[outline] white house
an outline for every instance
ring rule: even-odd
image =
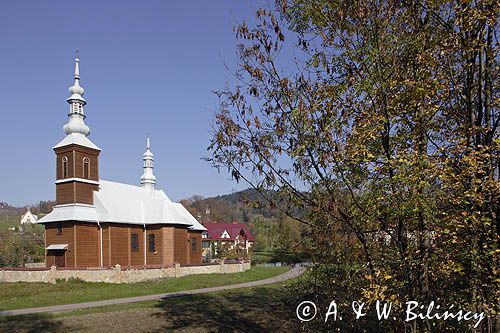
[[[30,208],[28,208],[27,212],[23,215],[22,215],[20,223],[22,224],[20,225],[29,224],[34,224],[37,222],[38,218],[37,216],[31,213]]]

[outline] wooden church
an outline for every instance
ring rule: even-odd
[[[102,150],[87,138],[91,131],[84,121],[85,117],[84,109],[86,102],[83,97],[85,91],[80,85],[78,57],[75,64],[74,84],[69,88],[70,96],[67,100],[70,106],[69,121],[64,127],[66,135],[63,140],[53,147],[56,155],[56,205],[51,212],[36,222],[45,225],[46,266],[89,268],[87,267],[132,266],[152,267],[171,265],[175,263],[186,264],[200,264],[202,250],[201,233],[206,230],[180,203],[172,202],[162,190],[155,189],[156,178],[153,173],[153,164],[154,158],[148,137],[145,152],[142,159],[144,172],[141,178],[141,186],[128,185],[99,179],[99,155]]]

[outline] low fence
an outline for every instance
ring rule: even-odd
[[[57,268],[53,266],[50,268],[0,268],[0,282],[34,282],[55,283],[59,280],[65,280],[76,279],[89,282],[126,283],[131,283],[168,278],[172,278],[198,274],[231,273],[243,272],[250,269],[251,264],[249,260],[248,262],[211,264],[194,266],[183,266],[176,264],[171,266],[152,268],[136,267],[122,267],[118,264],[112,268],[90,268],[86,269],[74,268]]]

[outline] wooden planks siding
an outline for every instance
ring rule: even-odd
[[[162,233],[162,237],[161,250],[163,255],[162,256],[162,264],[165,265],[170,265],[174,263],[174,227],[170,226],[163,226],[161,229]]]
[[[63,204],[74,203],[75,201],[75,197],[74,182],[66,182],[68,183],[64,183],[56,184],[56,202],[58,205]]]
[[[160,225],[148,225],[146,231],[146,238],[147,240],[146,247],[147,265],[161,265],[162,263],[163,248],[162,243],[162,229]],[[156,253],[149,251],[149,247],[148,238],[150,234],[155,235],[155,245]]]
[[[74,239],[74,222],[62,222],[60,223],[51,223],[45,224],[46,247],[57,244],[68,244],[68,248],[65,252],[65,261],[66,267],[75,267],[75,263],[74,256],[75,252]],[[46,266],[51,267],[54,263],[54,256],[48,254],[46,249]],[[62,232],[59,236],[57,233],[57,228],[59,225],[62,229]]]
[[[138,236],[138,250],[140,251],[134,252],[130,252],[131,258],[130,265],[136,266],[137,265],[144,265],[144,231],[142,226],[132,225],[128,228],[130,229],[130,234],[137,234]]]
[[[94,191],[98,191],[99,187],[98,185],[85,183],[76,182],[75,185],[75,203],[93,204],[93,193]]]
[[[117,264],[124,266],[144,266],[144,251],[146,251],[147,265],[170,265],[176,262],[183,264],[202,264],[202,243],[201,232],[189,231],[185,226],[157,225],[147,226],[146,233],[146,248],[144,242],[144,233],[143,226],[137,225],[110,223],[102,223],[103,266],[113,266]],[[73,222],[49,223],[45,225],[46,235],[46,246],[54,244],[69,244],[65,255],[66,267],[100,267],[100,233],[98,224],[71,221]],[[130,240],[133,233],[138,235],[139,252],[131,252]],[[148,237],[151,233],[155,235],[155,252],[148,252]],[[54,263],[55,257],[46,253],[46,265],[50,268]],[[191,238],[196,238],[196,251],[192,252],[191,243]],[[57,228],[60,224],[63,233],[57,236]]]
[[[188,254],[186,245],[188,241],[188,235],[187,228],[178,226],[174,226],[174,262],[177,262],[181,264],[188,264]]]
[[[91,170],[89,179],[97,181],[99,179],[98,166],[98,159],[100,151],[74,144],[72,144],[67,146],[58,148],[54,150],[56,154],[56,179],[62,179],[62,157],[65,156],[68,158],[68,172],[69,170],[68,178],[78,177],[83,179],[83,158],[88,157],[90,160],[90,168]]]
[[[197,251],[193,252],[191,246],[191,240],[189,243],[190,260],[189,261],[190,264],[201,264],[202,262],[202,232],[200,231],[190,231],[189,233],[190,239],[195,237],[196,241],[196,250]]]
[[[62,168],[62,158],[65,157],[68,159],[68,173],[67,178],[71,178],[74,177],[73,171],[74,169],[74,164],[73,155],[71,151],[66,151],[64,152],[56,155],[56,180],[63,179]]]
[[[122,266],[129,266],[130,264],[129,257],[130,259],[130,236],[129,229],[126,225],[110,224],[109,233],[110,231],[110,259],[111,257],[110,264],[112,266],[118,264]]]
[[[77,267],[98,267],[100,263],[99,262],[100,249],[99,240],[99,229],[96,224],[84,223],[76,223],[76,243],[77,253],[76,255]]]
[[[98,191],[99,186],[95,184],[91,184],[74,181],[56,184],[56,201],[58,205],[62,204],[77,203],[89,204],[93,204],[93,191]]]
[[[55,149],[56,157],[56,180],[71,178],[84,178],[83,163],[84,158],[89,158],[90,172],[88,180],[99,181],[98,164],[99,151],[73,144],[64,147]],[[99,191],[98,185],[71,181],[71,182],[56,184],[56,200],[57,204],[81,203],[88,204],[93,204],[93,191]],[[62,171],[62,160],[64,156],[68,159],[68,174],[65,178]]]
[[[101,224],[102,228],[102,234],[103,242],[102,240],[103,252],[103,266],[111,266],[110,257],[110,245],[109,247],[110,241],[109,243],[110,236],[110,232],[109,224]]]
[[[90,161],[90,177],[86,179],[98,181],[98,155],[91,154],[86,151],[81,151],[75,150],[74,155],[75,177],[80,178],[84,178],[83,167],[83,159],[87,157]]]

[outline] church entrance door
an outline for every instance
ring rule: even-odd
[[[58,267],[65,267],[65,251],[63,250],[58,250],[54,251],[55,262],[55,266]]]

